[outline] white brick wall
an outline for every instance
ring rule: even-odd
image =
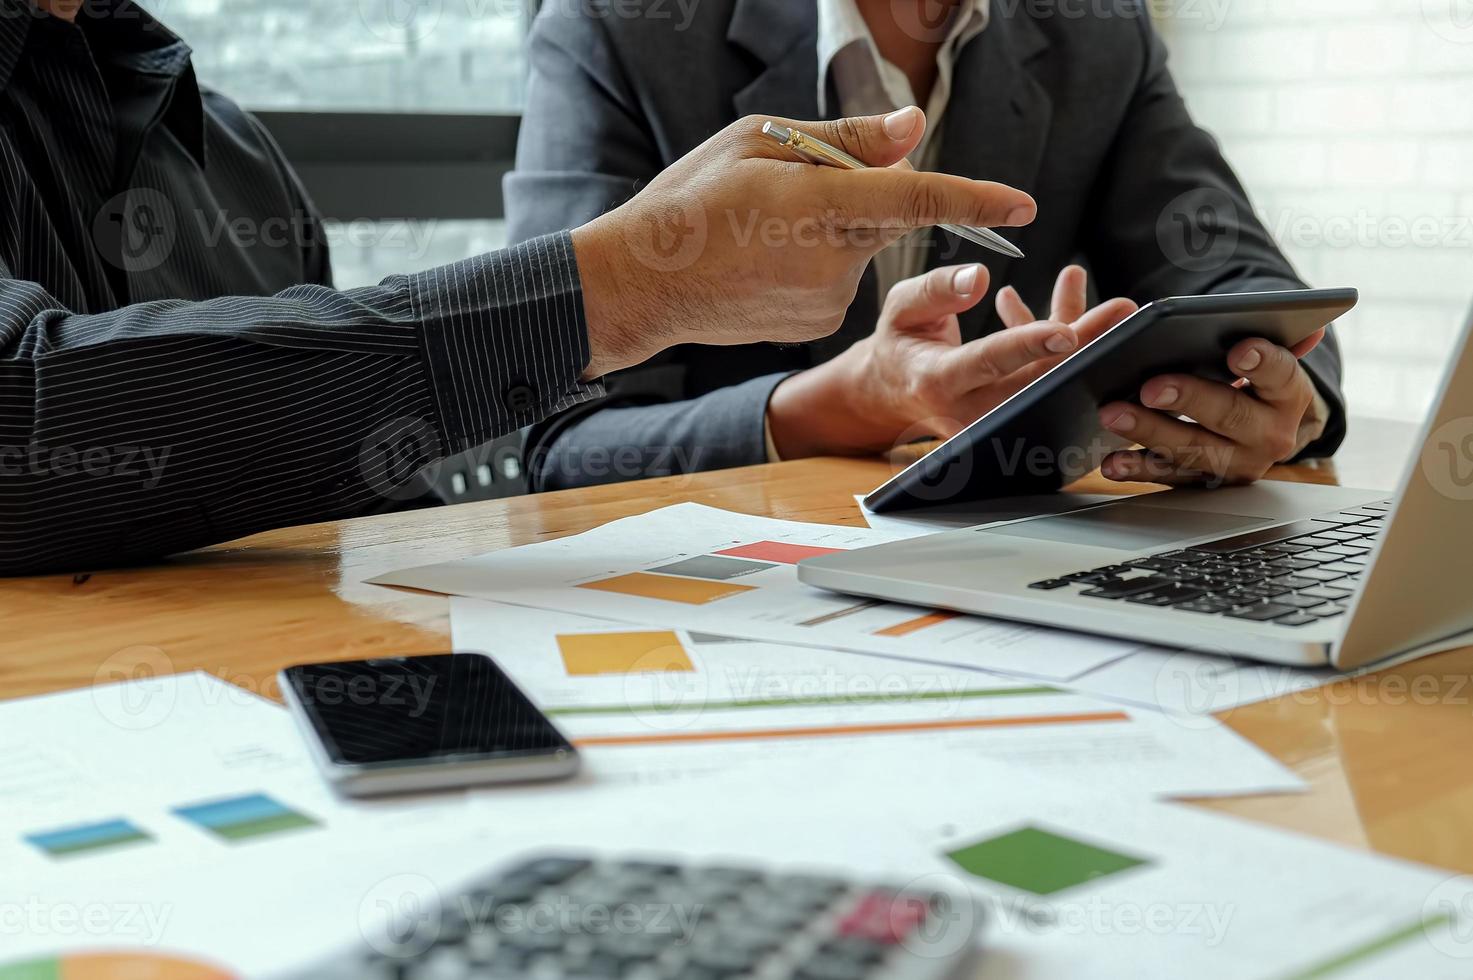
[[[1314,285],[1359,287],[1361,308],[1341,322],[1340,335],[1347,359],[1347,387],[1353,413],[1419,419],[1439,379],[1452,343],[1473,302],[1473,0],[1153,0],[1153,8],[1163,8],[1162,28],[1173,53],[1173,70],[1198,121],[1218,136],[1267,223],[1303,276]]]

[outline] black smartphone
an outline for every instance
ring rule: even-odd
[[[1359,299],[1355,289],[1323,289],[1175,297],[1152,303],[1090,343],[867,496],[864,504],[874,512],[900,511],[957,502],[1046,493],[1057,490],[1095,470],[1107,455],[1130,444],[1099,426],[1098,409],[1113,400],[1137,401],[1140,387],[1153,377],[1169,373],[1188,373],[1226,382],[1234,381],[1225,365],[1227,353],[1240,341],[1260,336],[1290,349],[1353,308]]]
[[[573,745],[489,657],[479,654],[441,654],[294,666],[280,672],[284,699],[312,747],[314,758],[327,781],[346,796],[368,796],[489,783],[534,781],[568,777],[577,771],[580,759]]]

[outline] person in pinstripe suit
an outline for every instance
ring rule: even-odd
[[[758,119],[743,120],[699,147],[624,206],[582,227],[360,290],[334,291],[317,214],[294,173],[261,125],[229,100],[196,85],[187,45],[129,0],[0,0],[0,545],[0,574],[39,573],[145,560],[274,527],[361,515],[381,508],[424,465],[600,395],[599,378],[677,344],[812,340],[837,329],[870,257],[909,230],[943,221],[992,226],[1027,223],[1036,213],[1031,197],[1002,185],[889,169],[913,149],[925,128],[918,111],[811,125],[812,131],[883,169],[848,174],[794,162],[761,138]],[[742,247],[739,214],[784,222],[796,232],[784,246]]]

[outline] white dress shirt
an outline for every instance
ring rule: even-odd
[[[822,114],[828,115],[828,79],[833,80],[838,100],[837,111],[843,116],[881,115],[918,102],[905,72],[882,57],[855,0],[818,0],[818,103]],[[955,63],[961,51],[985,29],[989,21],[989,0],[961,0],[945,29],[945,38],[937,53],[938,76],[925,107],[929,127],[921,144],[911,155],[910,161],[918,170],[933,170],[941,144],[940,136],[952,90]],[[919,231],[875,258],[881,304],[895,283],[921,273],[925,267],[927,233]],[[935,0],[890,0],[890,4],[914,3],[920,12],[937,6]]]
[[[828,80],[832,76],[839,103],[836,110],[845,117],[885,114],[918,102],[905,72],[881,56],[868,25],[854,0],[818,0],[818,103],[821,115],[828,115]],[[955,62],[962,49],[985,29],[989,20],[989,0],[962,0],[947,26],[945,38],[937,53],[938,75],[925,110],[929,126],[920,145],[910,155],[910,163],[919,170],[933,170],[941,142],[940,133],[950,99]],[[896,283],[919,274],[925,269],[928,233],[920,230],[888,248],[874,258],[880,305]],[[769,463],[781,461],[768,423],[764,430]],[[934,7],[934,0],[889,0],[893,3],[914,3],[921,7]]]

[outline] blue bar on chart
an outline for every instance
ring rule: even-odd
[[[235,842],[320,826],[319,821],[310,816],[290,808],[267,795],[257,793],[176,808],[171,812],[226,841]]]
[[[153,837],[129,821],[122,819],[84,824],[29,834],[24,837],[26,841],[53,858],[65,857],[83,853],[99,852],[121,846],[154,841]]]

